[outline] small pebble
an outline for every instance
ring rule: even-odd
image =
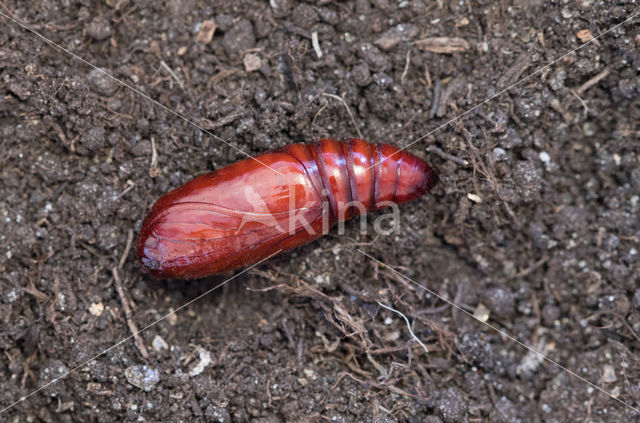
[[[262,63],[261,59],[259,55],[254,53],[249,53],[244,56],[244,60],[243,60],[246,72],[251,72],[256,71],[260,69],[262,65]]]
[[[511,290],[505,287],[494,287],[485,291],[483,297],[483,301],[491,312],[499,317],[508,317],[514,314],[515,308],[515,300],[514,295]]]
[[[99,150],[104,147],[106,140],[105,131],[103,127],[99,126],[95,126],[86,131],[80,138],[79,143],[80,146],[86,148],[90,152],[95,152]]]
[[[444,422],[449,423],[464,421],[467,414],[468,405],[466,401],[465,396],[461,391],[452,387],[451,388],[435,391],[429,401],[430,405],[437,412]]]
[[[608,364],[603,366],[602,372],[602,376],[601,380],[606,383],[612,383],[617,381],[617,378],[615,374],[615,370],[613,366]]]
[[[28,99],[31,93],[26,84],[15,82],[10,82],[7,87],[8,91],[17,96],[20,100],[24,101]]]
[[[118,84],[111,78],[99,70],[94,68],[88,75],[88,79],[91,86],[97,93],[103,96],[110,96],[114,94],[118,87]]]
[[[482,322],[487,322],[490,316],[490,310],[483,304],[481,303],[480,302],[474,311],[473,316],[477,319]]]
[[[216,29],[216,23],[211,20],[207,20],[201,23],[200,29],[196,37],[196,42],[204,44],[210,43],[213,37],[214,33]]]
[[[556,306],[552,304],[547,304],[541,309],[541,314],[544,325],[548,327],[553,327],[555,323],[560,317],[560,309]]]
[[[640,310],[640,289],[637,289],[634,294],[633,297],[633,304],[636,309]]]
[[[238,56],[248,50],[252,49],[255,45],[256,42],[252,23],[247,19],[242,19],[235,24],[232,28],[225,32],[222,43],[225,51],[228,56]]]
[[[89,308],[89,312],[94,316],[100,316],[104,310],[104,306],[101,302],[99,303],[92,303],[90,307]]]
[[[152,346],[154,350],[159,351],[168,349],[168,345],[164,339],[158,335],[155,335],[152,342]]]
[[[524,202],[532,201],[538,198],[542,189],[542,180],[538,171],[532,162],[528,161],[521,161],[516,164],[513,170],[513,177],[516,187]]]
[[[497,161],[503,161],[507,159],[508,159],[506,152],[503,148],[497,147],[493,149],[492,154],[494,160]]]
[[[478,204],[482,203],[482,198],[476,194],[470,193],[468,193],[467,196],[468,199]]]
[[[371,75],[369,67],[366,63],[362,63],[355,66],[352,71],[352,76],[355,83],[359,86],[368,86],[371,82]]]
[[[101,41],[106,39],[110,37],[112,33],[112,29],[110,25],[108,20],[102,18],[96,17],[91,21],[86,24],[85,28],[86,34],[96,41]]]
[[[549,81],[549,84],[552,90],[557,91],[563,88],[564,84],[567,74],[565,70],[561,69],[553,75]]]
[[[125,377],[130,384],[148,392],[158,383],[160,379],[158,370],[144,365],[134,365],[125,369]]]

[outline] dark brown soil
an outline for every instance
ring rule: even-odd
[[[261,265],[142,332],[142,348],[129,340],[1,414],[0,421],[286,421],[567,422],[628,422],[640,419],[634,411],[362,255],[358,248],[545,354],[625,402],[640,408],[640,25],[635,18],[410,147],[408,151],[428,159],[443,180],[426,198],[403,206],[400,233],[384,237],[360,233],[357,222],[348,225],[345,235],[333,234]],[[291,0],[45,1],[5,0],[0,6],[52,40],[251,155],[292,142],[353,136],[405,146],[534,71],[636,13],[632,1],[465,1],[455,2],[375,0],[296,2]],[[0,16],[0,408],[10,404],[132,334],[112,271],[125,259],[118,273],[132,309],[131,321],[140,329],[228,278],[225,274],[198,281],[156,281],[143,273],[127,245],[155,198],[195,176],[242,158],[242,154]],[[437,54],[416,41],[432,37],[459,37],[444,43],[463,51]],[[378,306],[378,300],[406,314],[429,353],[413,340],[402,318]],[[203,21],[215,21],[217,28],[210,43],[196,41]],[[468,162],[467,166],[434,153],[430,146]],[[310,39],[316,31],[323,56],[318,58]]]

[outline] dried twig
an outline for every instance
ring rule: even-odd
[[[405,66],[403,72],[401,76],[401,84],[404,85],[406,81],[406,77],[408,73],[410,66],[410,50],[407,50],[406,57]]]
[[[179,78],[175,72],[170,68],[164,60],[161,60],[161,66],[171,75],[174,80],[178,83],[182,90],[185,90],[185,87],[183,83]]]
[[[531,62],[531,53],[527,51],[521,54],[505,73],[499,78],[497,85],[499,87],[505,87],[511,85],[518,80],[524,71],[530,66]]]
[[[133,239],[133,230],[129,229],[127,237],[127,240],[125,248],[121,257],[119,261],[118,268],[118,269],[122,269],[126,261],[127,257],[132,245]]]
[[[464,39],[456,37],[431,37],[419,40],[418,40],[413,43],[421,50],[429,51],[435,53],[449,54],[457,52],[462,52],[468,50],[470,47],[469,43]]]
[[[160,175],[161,173],[160,169],[158,167],[158,156],[154,138],[152,135],[151,140],[152,152],[150,165],[149,174],[151,178],[154,178]]]
[[[427,151],[435,154],[446,160],[449,160],[462,166],[468,167],[470,163],[466,160],[452,155],[445,152],[435,145],[432,145],[427,148]]]
[[[601,80],[608,76],[610,72],[609,68],[605,68],[604,70],[583,84],[577,89],[577,93],[580,95],[582,94],[590,88],[595,85]]]
[[[434,89],[434,93],[431,108],[429,114],[429,118],[432,119],[435,115],[438,109],[440,101],[441,93],[441,80],[437,79],[435,83]]]
[[[410,393],[391,385],[382,384],[367,380],[363,380],[358,378],[350,373],[345,371],[340,374],[331,389],[334,390],[345,376],[350,378],[355,381],[366,386],[374,387],[378,389],[388,390],[393,393],[410,398],[421,401],[426,401],[426,399],[419,396]]]
[[[139,331],[135,323],[132,318],[131,310],[127,299],[124,292],[121,281],[119,277],[118,271],[115,266],[112,270],[114,278],[114,283],[124,309],[126,320],[133,337],[136,346],[144,358],[148,358],[148,354],[146,348],[142,339],[139,334]]]

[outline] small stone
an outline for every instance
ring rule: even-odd
[[[613,366],[609,365],[604,365],[603,367],[602,378],[601,377],[602,382],[608,383],[612,383],[617,381],[617,378],[615,374],[615,370]]]
[[[564,87],[564,83],[567,75],[565,70],[561,69],[553,75],[549,81],[550,86],[553,91],[557,91],[563,88]]]
[[[158,335],[155,335],[155,336],[152,341],[152,346],[154,350],[159,351],[168,349],[168,345],[164,339]]]
[[[362,63],[355,66],[352,71],[352,76],[355,83],[359,86],[363,87],[369,85],[371,82],[371,74],[368,66],[366,63]]]
[[[235,19],[233,15],[227,14],[220,14],[215,17],[215,21],[217,25],[217,29],[218,29],[223,32],[227,32],[230,28],[231,29],[234,24]]]
[[[100,316],[104,310],[104,306],[101,302],[99,303],[92,303],[89,308],[89,312],[94,316]]]
[[[516,188],[524,201],[526,202],[535,200],[540,196],[540,192],[542,188],[542,180],[538,171],[531,161],[520,161],[515,167],[513,173],[513,179],[516,185]]]
[[[553,327],[556,321],[559,319],[561,311],[558,307],[552,304],[547,304],[541,309],[541,314],[544,325],[548,327]]]
[[[98,228],[97,235],[97,246],[106,251],[110,250],[116,247],[118,240],[118,227],[111,225],[103,225]]]
[[[222,44],[227,55],[231,57],[236,56],[236,57],[253,48],[256,42],[252,23],[247,19],[242,19],[235,24],[232,28],[225,32]]]
[[[549,163],[551,160],[551,158],[549,154],[545,151],[539,153],[539,159],[544,163]]]
[[[634,188],[636,192],[640,192],[640,166],[637,167],[631,171],[631,183]]]
[[[232,421],[231,417],[229,413],[225,407],[210,404],[205,410],[204,414],[206,421],[223,423],[227,423]]]
[[[379,86],[383,88],[390,88],[393,84],[393,80],[390,76],[386,74],[381,72],[382,73],[377,73],[373,75],[373,81]]]
[[[468,18],[467,17],[463,17],[457,21],[455,25],[457,26],[455,27],[462,27],[467,26],[470,22]]]
[[[623,96],[628,99],[632,99],[637,96],[638,88],[638,84],[636,80],[632,78],[625,79],[621,79],[618,83],[618,88]]]
[[[500,146],[505,149],[509,149],[520,146],[524,143],[516,130],[510,127],[506,130],[505,134],[500,137]]]
[[[366,43],[361,45],[358,49],[358,54],[361,59],[368,64],[371,69],[375,72],[386,72],[392,68],[392,64],[387,55],[382,53],[377,47]]]
[[[87,386],[86,390],[90,392],[97,392],[102,390],[102,385],[101,383],[93,382],[89,382],[87,385]]]
[[[487,322],[490,316],[490,310],[483,304],[481,303],[480,302],[474,311],[473,316],[477,319],[482,322]]]
[[[210,43],[213,37],[214,33],[216,29],[216,23],[211,20],[207,20],[201,23],[200,29],[196,37],[196,42],[206,44]]]
[[[482,203],[482,198],[476,194],[470,193],[468,193],[467,196],[468,199],[478,204]]]
[[[178,320],[177,313],[174,312],[173,308],[170,308],[169,311],[170,312],[166,319],[168,323],[172,326],[174,326],[176,325]]]
[[[81,136],[79,142],[80,146],[85,148],[91,152],[95,152],[99,150],[104,147],[106,140],[104,128],[100,126],[92,127]]]
[[[317,23],[320,17],[318,13],[315,8],[309,5],[302,3],[296,6],[291,15],[293,20],[297,26],[304,28],[310,28],[313,24]]]
[[[106,39],[110,37],[112,33],[112,29],[108,21],[108,20],[98,17],[96,17],[85,25],[85,31],[90,37],[96,41],[101,41]]]
[[[124,373],[127,380],[130,384],[148,392],[160,381],[158,369],[151,368],[145,365],[135,365],[127,368]]]
[[[494,407],[489,416],[489,421],[496,423],[509,423],[513,422],[522,421],[518,418],[518,414],[519,407],[510,401],[505,397],[501,397],[494,405]]]
[[[636,309],[640,310],[640,289],[638,289],[634,292],[633,299],[633,304]]]
[[[493,149],[492,154],[494,160],[498,162],[501,161],[507,160],[508,158],[504,149],[499,147],[497,147]]]
[[[468,405],[462,392],[455,388],[450,388],[443,390],[435,391],[433,395],[430,399],[430,404],[443,420],[444,422],[449,423],[464,421],[467,413]]]
[[[249,53],[244,56],[244,60],[243,60],[246,72],[251,72],[256,71],[260,69],[262,65],[262,63],[261,59],[259,55],[254,53]]]
[[[16,96],[22,101],[27,100],[31,94],[29,89],[26,84],[14,82],[10,82],[7,87],[8,91]]]
[[[627,296],[622,294],[620,295],[616,295],[612,305],[615,311],[619,314],[624,316],[628,314],[628,313],[631,308],[631,302]]]
[[[94,69],[89,73],[88,78],[89,82],[93,89],[99,94],[103,96],[110,96],[114,94],[118,86],[117,82],[115,82],[112,78],[108,76],[102,71],[97,69]]]
[[[315,380],[317,379],[317,375],[315,371],[311,369],[310,369],[307,368],[303,369],[303,374],[304,373],[307,380]]]
[[[493,287],[484,292],[483,298],[484,302],[491,312],[495,314],[499,317],[508,317],[514,314],[515,308],[515,299],[512,291],[505,287]]]

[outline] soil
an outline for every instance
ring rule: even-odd
[[[66,376],[1,413],[1,421],[134,421],[537,422],[638,422],[639,413],[473,318],[465,310],[535,349],[626,403],[640,408],[640,26],[637,17],[573,53],[565,54],[638,11],[633,1],[463,1],[457,2],[364,0],[297,3],[291,0],[53,1],[5,1],[0,7],[55,42],[216,135],[209,135],[3,17],[0,37],[0,407],[5,407],[60,376]],[[402,206],[399,232],[376,237],[371,219],[364,235],[356,223],[252,269],[182,309],[177,309],[232,276],[228,273],[196,281],[157,281],[143,272],[128,246],[156,198],[196,176],[244,157],[235,149],[254,154],[289,143],[360,135],[371,142],[389,142],[427,159],[441,175],[441,183],[426,197]],[[437,128],[559,57],[554,64],[448,125]],[[401,316],[378,306],[378,301],[405,314],[428,353],[414,340]],[[141,332],[138,344],[130,338],[133,325],[141,329],[175,309],[176,313]],[[395,273],[392,269],[461,306],[457,309]],[[358,248],[391,267],[387,268],[362,254]],[[313,48],[312,34],[317,34],[319,51]]]

